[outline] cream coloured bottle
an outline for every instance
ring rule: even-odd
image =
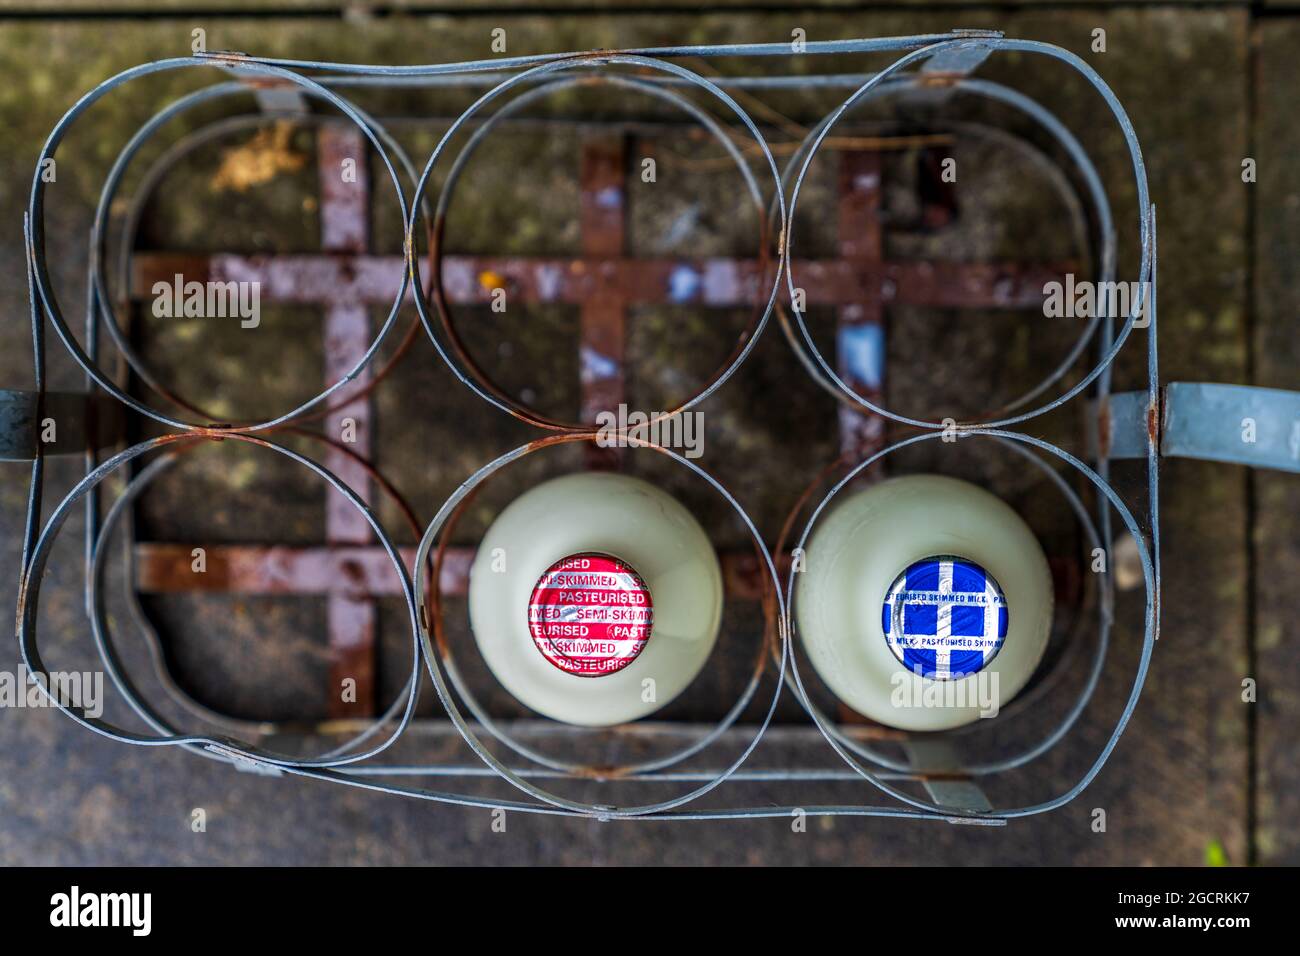
[[[713,547],[697,521],[677,500],[647,482],[620,474],[593,472],[561,476],[530,489],[502,511],[483,538],[470,571],[469,608],[471,628],[486,663],[503,686],[524,705],[553,719],[584,726],[607,726],[646,717],[676,697],[699,674],[716,640],[722,613],[722,575]]]
[[[937,731],[964,725],[994,714],[1025,686],[1043,656],[1050,632],[1053,608],[1052,579],[1041,548],[1026,522],[999,498],[970,483],[936,474],[892,478],[851,494],[820,519],[805,549],[804,564],[796,583],[795,619],[801,642],[816,672],[839,699],[860,713],[883,724],[910,731]]]

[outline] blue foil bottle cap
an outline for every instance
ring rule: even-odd
[[[1009,613],[1005,596],[998,582],[978,563],[958,556],[941,554],[916,561],[900,572],[887,592],[882,609],[882,622],[885,638],[893,654],[908,671],[933,680],[955,680],[982,670],[998,654],[1006,637]]]

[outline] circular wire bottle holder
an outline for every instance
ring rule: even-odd
[[[981,30],[909,37],[808,42],[804,54],[901,54],[880,72],[858,76],[707,77],[672,61],[681,57],[771,57],[792,52],[786,44],[751,44],[569,53],[402,67],[269,59],[237,54],[209,54],[147,63],[114,76],[82,97],[56,124],[38,158],[25,229],[38,403],[45,397],[45,319],[94,387],[169,430],[100,461],[88,451],[85,474],[42,522],[45,459],[39,444],[34,455],[18,602],[18,640],[24,662],[34,675],[48,677],[37,639],[41,582],[61,527],[78,503],[87,508],[86,601],[93,644],[117,692],[147,730],[131,730],[86,713],[40,685],[53,706],[96,734],[138,746],[175,746],[249,770],[295,775],[449,804],[585,817],[707,819],[787,816],[796,812],[1000,822],[1060,807],[1095,779],[1118,742],[1141,692],[1158,627],[1159,555],[1156,448],[1147,441],[1148,512],[1141,523],[1111,484],[1104,454],[1094,467],[1047,440],[1012,429],[1085,393],[1105,396],[1113,360],[1136,326],[1148,328],[1148,389],[1156,395],[1155,221],[1136,133],[1115,94],[1084,61],[1063,49]],[[762,594],[763,626],[752,636],[755,670],[718,724],[669,753],[605,768],[558,758],[516,738],[480,703],[458,669],[442,633],[439,573],[445,544],[462,508],[484,482],[514,462],[548,447],[598,442],[596,430],[549,418],[513,399],[476,366],[456,334],[441,281],[442,225],[461,171],[477,146],[504,116],[546,95],[582,83],[646,93],[683,110],[720,142],[740,171],[759,216],[763,290],[748,328],[722,368],[665,419],[691,408],[715,392],[745,362],[774,311],[804,367],[842,403],[919,430],[850,465],[795,532],[795,512],[777,549],[768,549],[742,505],[717,479],[688,458],[629,433],[618,436],[638,452],[662,455],[723,500],[753,542]],[[816,706],[800,672],[793,612],[795,566],[782,578],[775,558],[787,540],[802,550],[821,515],[849,483],[892,455],[954,433],[960,441],[990,442],[1042,472],[1077,520],[1085,546],[1111,553],[1113,511],[1137,544],[1145,587],[1142,645],[1124,704],[1100,751],[1080,776],[1048,799],[1022,806],[975,808],[923,797],[897,784],[923,780],[916,767],[847,732]],[[1139,215],[1138,299],[1127,316],[1094,315],[1062,363],[1034,387],[978,422],[931,421],[898,413],[855,391],[817,348],[800,304],[790,231],[808,169],[836,124],[860,102],[934,84],[924,71],[932,63],[952,88],[1003,104],[1035,121],[1074,163],[1097,226],[1099,275],[1104,282],[1115,278],[1115,236],[1105,189],[1081,145],[1051,113],[1019,92],[966,75],[983,57],[1000,50],[1051,58],[1071,68],[1099,93],[1120,128],[1132,162]],[[402,222],[404,268],[386,317],[360,359],[335,382],[287,413],[237,425],[183,420],[132,395],[97,364],[100,326],[142,383],[189,412],[204,417],[198,405],[173,394],[132,348],[113,308],[106,271],[108,211],[132,159],[165,123],[195,107],[249,91],[250,84],[286,86],[333,108],[358,129],[393,183]],[[363,731],[312,758],[280,753],[244,739],[265,728],[229,721],[226,733],[188,733],[153,705],[124,666],[106,611],[105,574],[109,542],[140,494],[183,453],[221,439],[266,449],[308,469],[358,511],[391,564],[411,647],[410,669],[396,698]],[[423,531],[410,567],[375,513],[348,483],[309,456],[271,438],[281,429],[290,434],[372,364],[409,293],[429,339],[457,378],[485,402],[555,434],[523,445],[482,466],[445,501]],[[80,114],[109,92],[150,74],[217,65],[237,75],[174,101],[135,132],[110,169],[91,230],[90,300],[84,347],[71,330],[52,287],[45,251],[45,181],[41,173]],[[420,173],[383,126],[341,94],[341,88],[422,85],[488,86],[441,137]],[[782,172],[762,131],[728,89],[850,88],[850,95],[811,130]],[[1018,771],[1063,740],[1087,708],[1107,659],[1114,600],[1111,574],[1099,575],[1091,602],[1098,634],[1076,695],[1062,716],[1012,753],[947,769],[966,779]],[[482,767],[399,767],[374,761],[407,731],[414,719],[423,667],[450,722]],[[895,802],[811,807],[695,804],[727,782],[863,780]],[[792,694],[846,770],[764,770],[748,767],[786,692]],[[626,781],[686,783],[685,792],[653,802],[583,802],[539,784],[544,779],[596,780],[613,789]],[[519,800],[409,786],[399,778],[423,774],[445,778],[494,776],[522,794]],[[770,201],[721,122],[679,92],[684,87],[704,96],[745,133],[773,178]],[[435,203],[425,198],[432,176],[458,130],[467,129],[483,108],[511,91],[518,95],[477,127],[454,159]],[[674,769],[712,748],[730,731],[740,735],[739,753],[714,770]],[[1098,357],[1081,379],[1036,407],[1030,408],[1091,346]],[[135,463],[140,466],[100,521],[97,498],[104,482]],[[1032,688],[1006,708],[1009,718],[1031,713],[1042,690]],[[156,634],[136,615],[159,678],[165,676]],[[1095,516],[1060,470],[1082,478],[1098,499]],[[419,228],[429,231],[429,275],[423,277],[416,246]],[[178,145],[145,176],[143,194],[153,189]],[[127,218],[129,240],[139,224],[143,200],[136,199]],[[419,527],[400,496],[381,480],[381,490]],[[1050,688],[1066,666],[1059,659],[1037,686]],[[938,735],[949,741],[980,732],[976,725]],[[126,242],[118,279],[128,276],[132,242]],[[225,120],[200,137],[239,127],[243,120]],[[189,700],[190,715],[220,719]],[[762,716],[748,725],[740,720],[753,705]],[[765,679],[773,681],[770,702],[758,694]],[[161,681],[173,699],[185,695]]]

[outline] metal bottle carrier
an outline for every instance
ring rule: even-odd
[[[682,57],[787,58],[789,44],[702,46],[555,54],[406,67],[291,61],[222,52],[146,63],[109,79],[82,98],[55,126],[38,159],[26,229],[36,391],[0,390],[0,459],[31,460],[32,474],[18,610],[18,639],[27,668],[45,674],[37,637],[41,582],[60,526],[78,504],[87,513],[86,602],[94,643],[115,688],[149,731],[127,730],[52,698],[69,717],[103,737],[138,746],[174,746],[257,773],[297,775],[437,802],[604,819],[785,817],[795,813],[925,818],[990,825],[1060,807],[1082,792],[1106,762],[1137,703],[1159,631],[1160,565],[1158,475],[1160,457],[1191,457],[1300,472],[1300,393],[1232,385],[1158,382],[1155,221],[1138,140],[1117,97],[1087,64],[1064,49],[984,30],[948,34],[807,43],[803,55],[898,53],[880,73],[706,77],[673,61]],[[893,736],[900,758],[816,708],[805,688],[794,651],[793,574],[783,547],[769,549],[736,498],[695,461],[628,435],[629,443],[669,457],[718,492],[753,538],[753,553],[721,555],[730,596],[762,602],[769,633],[756,639],[755,674],[723,721],[687,737],[668,755],[612,766],[556,759],[493,718],[469,690],[439,634],[440,595],[464,592],[471,552],[446,546],[443,534],[482,482],[520,458],[556,444],[585,443],[592,468],[608,465],[591,425],[553,421],[509,397],[475,366],[446,316],[451,305],[483,301],[490,291],[472,280],[485,272],[504,277],[525,301],[580,304],[584,420],[622,400],[625,311],[645,302],[758,303],[754,323],[728,362],[676,415],[706,399],[739,368],[774,315],[805,369],[840,402],[843,446],[855,462],[788,540],[801,549],[822,509],[848,484],[904,447],[935,440],[994,440],[1043,470],[1068,499],[1093,544],[1112,554],[1115,514],[1136,545],[1145,592],[1144,635],[1127,702],[1095,761],[1062,793],[1029,806],[994,806],[980,781],[1019,771],[1069,734],[1093,693],[1106,653],[1116,586],[1109,568],[1098,575],[1096,638],[1076,702],[1032,741],[993,761],[963,755],[961,732]],[[801,260],[790,230],[806,172],[831,129],[855,104],[902,91],[940,97],[958,89],[1020,111],[1072,158],[1097,226],[1099,279],[1116,279],[1116,237],[1105,189],[1082,147],[1056,117],[1022,93],[972,75],[997,50],[1051,58],[1075,70],[1100,93],[1131,154],[1139,214],[1141,296],[1128,315],[1095,316],[1064,363],[1002,414],[967,423],[909,418],[883,406],[877,377],[850,352],[825,358],[806,325],[800,275],[815,272],[819,303],[837,306],[843,342],[893,303],[1028,302],[1058,271],[994,262],[920,271],[885,260],[879,235],[841,235],[837,259]],[[131,158],[171,118],[252,89],[263,112],[318,126],[317,150],[331,161],[372,149],[393,185],[405,228],[402,257],[375,256],[366,250],[368,181],[343,192],[321,177],[321,255],[134,255],[130,243],[116,267],[121,288],[141,289],[179,270],[221,281],[258,280],[273,300],[324,304],[332,385],[287,414],[256,423],[218,424],[159,384],[123,334],[108,289],[107,215]],[[251,742],[275,728],[224,719],[189,699],[164,670],[152,626],[131,594],[135,626],[152,647],[157,679],[172,699],[231,733],[189,733],[155,708],[123,666],[108,623],[103,584],[109,537],[123,535],[136,589],[163,592],[198,586],[184,574],[189,547],[132,541],[128,517],[136,497],[189,447],[224,439],[257,444],[297,462],[331,487],[325,546],[291,549],[225,545],[210,549],[225,590],[327,594],[334,675],[353,675],[373,703],[376,593],[399,597],[410,633],[411,669],[402,695],[335,749],[306,760]],[[460,169],[476,145],[504,115],[534,97],[585,82],[608,82],[681,106],[729,148],[771,230],[757,260],[624,260],[622,207],[624,134],[588,138],[582,159],[582,256],[564,261],[443,255],[440,230]],[[384,483],[367,463],[368,392],[385,372],[374,360],[409,296],[425,331],[458,379],[486,402],[540,428],[543,436],[484,465],[444,503],[413,550],[398,548],[366,502]],[[109,91],[149,74],[217,65],[233,77],[177,99],[140,128],[117,159],[104,186],[91,236],[91,278],[85,336],[72,332],[46,267],[43,169],[80,113]],[[380,123],[345,98],[349,86],[446,85],[483,92],[451,125],[421,171]],[[783,169],[733,91],[807,87],[844,91],[847,98],[815,127]],[[761,770],[750,762],[784,693],[794,695],[843,767]],[[377,758],[412,727],[422,666],[448,716],[437,727],[462,738],[482,763],[395,765]],[[746,806],[747,782],[863,781],[894,799],[884,804]],[[1018,427],[1072,400],[1084,403],[1092,464]],[[319,462],[273,440],[273,433],[319,417],[333,427],[346,415],[359,423],[363,438],[352,450],[328,442]],[[85,477],[42,519],[45,447],[41,423],[59,421],[58,453],[83,453]],[[840,209],[869,215],[880,202],[880,158],[868,151],[845,155],[838,180]],[[199,128],[148,171],[127,216],[126,235],[134,237],[145,200],[174,160],[211,137],[257,123],[256,114]],[[683,88],[709,96],[753,142],[771,176],[770,203],[716,120],[682,97]],[[192,421],[152,407],[99,368],[101,335],[107,334],[140,381],[195,413]],[[46,321],[88,376],[85,394],[47,392],[44,382]],[[1131,336],[1147,335],[1147,389],[1112,394],[1111,362]],[[1111,460],[1146,459],[1147,513],[1134,514],[1109,481]],[[504,778],[520,793],[516,800],[412,785],[420,777],[442,781]],[[167,432],[111,454],[125,413],[150,419]],[[445,156],[447,145],[487,104],[511,91],[523,91],[477,129],[460,155]],[[617,802],[628,781],[680,788],[671,798],[635,805]],[[1064,462],[1098,490],[1094,515],[1052,468]],[[681,769],[728,734],[740,752],[705,769]],[[1041,398],[1084,353],[1096,355],[1090,371],[1053,400]],[[600,782],[602,801],[584,802],[552,790],[557,780]],[[122,495],[101,514],[98,488],[119,471],[132,474]],[[760,722],[739,721],[765,680],[774,686]],[[392,304],[375,337],[368,333],[366,304]],[[440,161],[452,169],[435,203],[425,189]],[[646,721],[616,731],[627,738],[661,735],[663,727]],[[916,429],[910,437],[885,445],[886,420]],[[350,125],[310,112],[313,99],[340,111]],[[416,251],[421,228],[430,236],[428,265]],[[1242,420],[1254,422],[1254,442],[1242,441]]]

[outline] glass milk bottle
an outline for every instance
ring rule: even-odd
[[[486,663],[503,686],[524,705],[548,717],[576,725],[607,726],[645,717],[674,699],[700,672],[715,642],[722,613],[722,574],[710,540],[693,516],[676,499],[644,481],[619,474],[596,472],[564,475],[530,489],[502,511],[483,538],[470,571],[469,608],[471,628]]]
[[[992,715],[1024,687],[1042,658],[1050,632],[1053,608],[1053,585],[1047,561],[1030,527],[999,498],[970,483],[936,474],[893,478],[848,495],[819,520],[805,548],[804,567],[796,579],[795,619],[802,644],[817,673],[839,699],[856,711],[880,723],[911,731],[946,730]]]

